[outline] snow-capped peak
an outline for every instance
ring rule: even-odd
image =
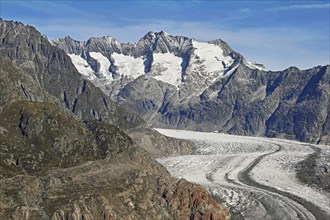
[[[259,63],[249,61],[245,59],[243,59],[244,64],[250,68],[252,69],[256,69],[264,71],[267,71],[266,67],[262,64],[257,64]]]
[[[198,42],[194,40],[192,41],[195,50],[194,53],[196,55],[196,59],[198,59],[205,67],[205,71],[210,73],[217,72],[224,72],[224,69],[228,68],[233,62],[233,59],[229,56],[225,56],[222,49],[218,46],[213,44],[202,42]]]
[[[138,77],[145,74],[156,79],[175,86],[179,89],[189,87],[190,89],[201,90],[213,83],[219,78],[233,74],[235,69],[239,63],[234,61],[242,58],[242,56],[235,52],[223,41],[219,39],[207,42],[201,42],[182,36],[173,36],[164,31],[156,32],[150,31],[136,43],[119,43],[116,39],[111,36],[107,36],[99,38],[94,37],[86,41],[81,42],[74,40],[70,37],[53,41],[54,44],[63,49],[69,54],[78,71],[92,81],[98,81],[97,85],[108,84],[103,89],[107,90],[113,83],[118,84],[116,81],[120,80],[120,83],[124,86]],[[263,70],[265,69],[260,65],[247,61],[243,58],[243,62],[247,67]],[[121,80],[124,76],[125,80]],[[98,82],[102,79],[102,83]]]

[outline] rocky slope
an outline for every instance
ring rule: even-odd
[[[294,67],[275,72],[266,70],[262,65],[249,62],[242,55],[232,50],[223,40],[217,40],[206,43],[183,37],[169,35],[164,32],[155,33],[149,32],[135,44],[118,43],[113,37],[92,38],[85,42],[76,41],[68,37],[62,39],[54,40],[53,44],[65,50],[80,73],[110,96],[114,101],[144,118],[152,127],[175,128],[205,131],[216,131],[234,134],[275,137],[281,137],[315,143],[329,143],[329,106],[330,88],[329,84],[330,66],[320,66],[305,70],[300,70]]]
[[[132,129],[141,132],[146,129],[144,121],[137,116],[119,107],[106,97],[103,92],[81,77],[64,51],[54,47],[34,28],[20,23],[0,20],[0,156],[0,219],[188,219],[229,219],[229,210],[216,203],[202,187],[180,180],[173,179],[163,167],[154,160],[152,156],[119,128]],[[161,148],[156,150],[160,156],[164,153]],[[167,150],[166,154],[176,153],[175,151]],[[158,133],[152,132],[152,137],[156,137]]]
[[[77,115],[80,120],[89,120],[94,119],[118,126],[122,129],[128,129],[136,128],[141,131],[146,128],[145,137],[150,133],[145,121],[136,115],[117,105],[97,87],[81,76],[72,63],[70,57],[62,50],[52,46],[46,37],[41,35],[34,27],[26,25],[26,26],[19,22],[13,22],[0,19],[0,56],[6,57],[17,65],[30,75],[35,84],[46,90],[51,95],[60,100],[59,103],[63,110],[68,110]],[[158,156],[164,156],[171,152],[163,147],[163,150],[156,149]],[[168,146],[175,147],[177,141],[167,138]],[[157,146],[161,147],[157,142],[158,139],[152,138],[153,142],[150,146]],[[161,134],[157,134],[161,140],[165,138]],[[146,145],[142,144],[146,149],[151,149]],[[30,99],[34,101],[33,96]],[[188,148],[192,148],[191,144]]]
[[[173,138],[162,135],[158,132],[153,129],[148,128],[144,128],[138,127],[139,128],[134,128],[124,131],[129,134],[129,136],[135,140],[137,144],[138,144],[150,153],[156,158],[181,155],[188,155],[193,153],[193,145],[190,141],[178,139]]]
[[[4,20],[0,20],[0,56],[7,57],[19,67],[31,75],[41,87],[45,89],[47,92],[63,101],[67,108],[84,120],[90,119],[94,119],[107,121],[112,124],[115,124],[123,128],[135,127],[144,123],[144,121],[124,109],[117,106],[99,89],[94,86],[89,82],[83,79],[72,63],[69,57],[65,52],[51,45],[46,37],[41,35],[33,26],[26,26],[18,22],[9,22]]]
[[[158,33],[152,32],[148,33],[136,43],[120,43],[112,37],[92,38],[85,42],[80,42],[73,39],[68,36],[64,38],[52,41],[53,44],[66,51],[79,72],[109,95],[116,101],[118,98],[118,91],[127,84],[142,76],[147,75],[154,79],[162,81],[170,85],[175,89],[181,89],[181,96],[183,97],[192,92],[197,93],[204,90],[208,86],[218,77],[223,77],[229,74],[232,69],[236,68],[237,62],[240,59],[251,67],[259,69],[264,69],[263,65],[256,65],[247,61],[240,55],[236,53],[222,40],[217,40],[206,43],[180,36],[172,36],[163,31]]]
[[[1,219],[129,219],[229,219],[230,215],[227,209],[215,202],[204,188],[186,181],[173,179],[163,167],[159,164],[144,150],[136,145],[132,139],[115,126],[96,120],[88,120],[84,123],[76,116],[69,111],[63,110],[60,100],[46,92],[33,78],[4,58],[0,58],[0,95],[1,99],[0,124],[0,194],[1,198],[0,213]]]

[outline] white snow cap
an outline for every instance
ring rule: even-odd
[[[96,78],[94,74],[94,72],[89,65],[86,60],[83,59],[80,55],[72,54],[68,54],[71,59],[72,62],[80,74],[81,74],[88,77],[89,79],[93,79]]]
[[[195,55],[197,55],[201,61],[202,61],[206,68],[206,72],[212,73],[213,72],[219,71],[224,71],[225,68],[229,66],[233,63],[233,59],[229,56],[224,56],[223,54],[223,50],[218,46],[213,44],[202,42],[198,42],[194,40],[192,42],[195,49]]]
[[[153,51],[151,55],[153,57],[150,70],[150,76],[156,79],[175,86],[179,89],[184,87],[190,83],[196,84],[196,94],[198,94],[219,78],[226,77],[232,74],[239,65],[233,66],[235,60],[230,56],[225,54],[221,46],[210,42],[199,42],[193,39],[181,43],[171,39],[171,37],[167,32],[162,31],[157,33],[166,38],[171,45],[165,45],[169,47],[180,48],[190,52],[185,54],[185,58],[189,59],[183,73],[183,58],[178,56],[175,52],[158,53]],[[100,40],[103,46],[117,47],[118,51],[112,53],[109,58],[105,56],[99,51],[89,52],[90,56],[98,62],[100,67],[98,72],[93,71],[90,65],[83,59],[81,55],[69,54],[73,63],[79,72],[100,87],[99,79],[103,79],[101,83],[107,85],[104,89],[109,89],[114,81],[122,79],[119,77],[114,78],[110,70],[111,63],[114,66],[117,74],[121,76],[125,76],[127,83],[145,74],[145,64],[146,58],[145,54],[135,55],[129,53],[125,54],[121,51],[122,45],[114,38],[110,36],[99,38],[90,38],[93,40]],[[243,59],[245,65],[253,69],[266,70],[263,66]],[[149,32],[148,37],[156,37],[156,32]],[[131,44],[127,46],[137,47],[137,44]],[[183,82],[183,76],[186,81]]]
[[[126,55],[117,53],[113,53],[111,56],[114,60],[114,65],[118,67],[118,73],[121,75],[130,76],[134,79],[144,74],[144,59],[141,57],[135,58],[131,56]]]
[[[112,74],[110,73],[109,69],[111,64],[107,57],[103,56],[101,53],[95,52],[89,52],[90,56],[96,60],[97,60],[100,65],[100,67],[99,74],[106,78],[110,81],[113,80]]]
[[[178,57],[171,53],[164,53],[166,54],[158,53],[154,53],[153,56],[152,73],[153,77],[158,80],[177,86],[181,84],[181,68],[182,58]]]

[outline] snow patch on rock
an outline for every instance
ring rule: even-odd
[[[108,58],[101,54],[102,53],[96,52],[89,52],[90,56],[96,60],[100,65],[99,74],[103,77],[110,81],[114,80],[113,79],[112,75],[109,70],[111,64]]]
[[[164,54],[160,53],[157,53],[153,54],[153,60],[151,72],[152,75],[155,79],[177,86],[181,84],[181,76],[182,76],[181,72],[181,68],[182,58],[178,57],[171,53],[166,53]]]
[[[209,73],[220,72],[222,72],[233,63],[233,59],[229,56],[224,56],[223,54],[223,50],[218,46],[213,44],[202,42],[192,41],[195,50],[194,52],[196,56],[195,59],[202,63],[205,67],[205,71]]]
[[[92,80],[96,78],[96,75],[95,77],[94,72],[89,65],[86,60],[81,57],[80,55],[72,54],[68,54],[71,59],[71,60],[75,67],[78,71],[80,73],[85,76],[87,76],[88,79]]]
[[[144,73],[144,59],[141,57],[139,57],[135,58],[135,57],[117,53],[113,53],[111,56],[114,60],[114,65],[118,68],[117,71],[120,75],[129,76],[135,79],[141,75],[145,74]]]
[[[256,69],[264,71],[268,71],[267,70],[263,65],[255,63],[256,62],[252,62],[245,60],[244,62],[248,67],[252,69]]]

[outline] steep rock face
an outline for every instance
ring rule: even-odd
[[[30,74],[35,79],[38,84],[48,92],[63,101],[66,107],[79,116],[82,120],[94,119],[107,121],[112,124],[115,124],[123,128],[131,128],[145,123],[140,118],[117,106],[100,90],[89,82],[83,79],[72,63],[70,58],[64,51],[53,46],[49,43],[48,39],[43,36],[33,27],[23,25],[22,23],[5,21],[0,19],[0,56],[7,57],[17,65]]]
[[[330,66],[318,67],[304,71],[288,71],[286,74],[282,84],[276,89],[283,94],[285,94],[277,109],[269,118],[266,123],[266,135],[272,137],[282,135],[282,136],[315,143],[329,143],[329,129],[330,123],[329,119],[330,93]],[[295,82],[295,83],[288,84],[289,82]],[[288,90],[291,87],[295,88]]]
[[[44,93],[44,90],[40,86],[33,78],[33,77],[25,73],[20,69],[16,67],[6,58],[0,57],[0,67],[1,65],[0,74],[0,89],[1,93],[0,102],[0,106],[2,107],[14,100],[19,99],[26,99],[30,101],[49,102],[56,102],[56,98]]]
[[[247,67],[241,66],[227,79],[219,80],[203,92],[198,98],[192,99],[186,104],[179,105],[169,104],[166,112],[160,116],[161,120],[155,123],[154,126],[159,127],[172,127],[185,128],[194,130],[215,131],[237,134],[277,137],[282,137],[315,143],[329,143],[329,132],[325,128],[329,126],[329,118],[328,120],[330,91],[329,84],[329,66],[319,67],[303,71],[294,68],[290,68],[282,72],[265,72],[257,70],[252,71]]]
[[[193,217],[200,219],[212,219],[216,216],[225,220],[230,218],[229,210],[216,203],[202,187],[184,181],[171,178],[165,168],[158,163],[143,149],[135,144],[133,140],[118,128],[103,121],[89,120],[81,122],[78,117],[71,112],[62,110],[62,106],[56,103],[56,98],[50,95],[29,76],[6,59],[0,58],[0,80],[1,84],[0,97],[4,97],[5,102],[1,102],[0,121],[0,198],[0,219],[52,219],[56,220],[69,219],[185,219]],[[34,96],[37,101],[29,99]],[[25,85],[23,90],[20,84]]]
[[[227,214],[223,208],[218,206],[211,198],[210,195],[206,194],[203,188],[197,185],[192,184],[184,180],[180,180],[177,184],[173,191],[169,190],[165,188],[163,194],[169,205],[173,212],[176,212],[178,219],[187,219],[187,217],[194,220],[207,219],[229,219],[230,215]],[[186,212],[181,214],[178,210],[184,210]],[[209,201],[206,203],[203,201],[205,200]],[[188,216],[185,213],[189,213]]]
[[[275,72],[266,70],[263,65],[249,62],[242,55],[232,50],[223,40],[217,40],[206,43],[183,37],[175,37],[163,32],[158,33],[150,32],[135,44],[105,43],[107,38],[99,38],[92,50],[89,41],[79,43],[83,49],[75,52],[77,56],[84,57],[78,53],[85,54],[96,52],[100,53],[109,60],[109,74],[124,76],[125,80],[113,77],[109,80],[102,81],[98,79],[87,77],[92,82],[104,90],[114,101],[144,118],[151,126],[158,127],[187,129],[205,131],[219,131],[225,133],[286,138],[315,143],[329,143],[329,90],[329,66],[317,67],[306,70],[302,70],[292,67],[282,71]],[[53,42],[71,54],[70,47],[74,46],[77,42],[73,40],[61,39]],[[122,56],[141,57],[140,61],[126,59],[124,63],[118,62],[118,52]],[[133,70],[122,66],[135,64],[143,61],[144,65],[139,69]],[[91,71],[91,75],[95,76],[96,72]],[[97,62],[102,63],[99,58]]]
[[[28,100],[35,101],[49,101],[56,102],[63,110],[72,112],[77,115],[80,119],[84,120],[97,119],[118,126],[123,129],[128,129],[138,127],[140,131],[144,129],[149,133],[145,123],[142,119],[115,104],[101,91],[80,75],[72,64],[70,58],[61,50],[51,45],[46,38],[42,36],[36,29],[30,26],[25,26],[18,22],[12,22],[0,20],[0,34],[1,38],[0,51],[1,56],[5,56],[30,74],[23,73],[17,76],[20,71],[3,72],[2,85],[16,83],[10,87],[1,86],[2,89],[15,88],[15,93],[12,89],[7,91],[8,97],[20,94],[21,89]],[[102,41],[100,48],[107,48],[106,43],[113,42],[113,38],[92,38],[88,44],[91,48],[99,46],[99,41]],[[79,50],[82,44],[74,41],[71,50],[72,51]],[[39,90],[45,89],[51,94],[49,98],[45,98],[43,92],[36,93],[38,87]],[[159,156],[162,151],[164,156],[170,152],[164,149],[161,151],[157,150]],[[3,103],[8,102],[7,95],[0,98]],[[17,79],[21,78],[26,79],[23,84]],[[152,145],[161,147],[158,143],[153,142]],[[160,134],[156,134],[162,138],[165,138]],[[153,141],[157,141],[157,138],[152,138]],[[65,38],[71,42],[73,39]],[[9,68],[16,69],[10,65]],[[99,64],[95,63],[96,67]]]

